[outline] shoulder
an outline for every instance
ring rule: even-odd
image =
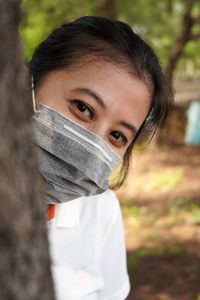
[[[96,204],[98,207],[97,212],[98,228],[102,238],[101,239],[101,248],[102,248],[106,245],[110,244],[109,248],[113,246],[112,245],[113,239],[117,240],[120,245],[120,247],[124,246],[124,227],[121,208],[120,203],[115,193],[111,190],[107,190],[107,191],[100,195],[98,197]]]
[[[96,233],[99,236],[101,243],[104,243],[106,236],[109,236],[111,229],[117,231],[116,234],[120,235],[120,231],[123,231],[123,223],[120,204],[118,199],[116,195],[113,191],[108,189],[101,194],[80,199],[80,215],[82,227],[87,227],[87,228],[92,226]],[[91,229],[88,230],[91,231]]]
[[[115,193],[111,190],[110,190],[105,191],[105,192],[98,196],[98,202],[99,210],[101,210],[103,214],[109,215],[107,216],[109,217],[114,217],[114,215],[120,208],[119,201]]]
[[[101,242],[99,250],[99,265],[102,276],[104,282],[104,286],[99,295],[99,299],[125,299],[130,291],[130,282],[127,267],[126,249],[125,242],[124,230],[123,221],[120,204],[118,199],[113,191],[107,191],[102,198],[100,210],[101,210],[102,215],[100,219],[101,221]],[[115,269],[118,272],[114,272]]]
[[[107,190],[101,194],[96,195],[92,196],[79,198],[80,210],[80,214],[85,218],[89,218],[90,214],[94,217],[92,219],[94,223],[96,221],[95,220],[99,219],[104,221],[103,223],[108,225],[115,217],[116,213],[120,210],[120,207],[119,202],[115,194],[112,190],[109,189]]]
[[[112,224],[117,222],[121,222],[121,209],[118,198],[117,197],[115,193],[111,190],[108,190],[98,196],[97,200],[98,210],[98,214],[100,221],[101,219],[101,224],[104,230],[108,231],[108,227],[112,226]]]

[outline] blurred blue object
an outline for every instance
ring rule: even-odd
[[[186,143],[192,145],[200,145],[200,101],[193,101],[190,105],[190,106],[187,113],[188,120],[187,125],[185,140]]]

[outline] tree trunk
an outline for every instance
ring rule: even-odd
[[[37,165],[34,146],[32,140],[32,133],[30,123],[30,119],[32,112],[31,103],[27,95],[21,50],[18,39],[17,29],[19,21],[19,0],[0,0],[0,115],[0,198],[1,202],[0,209],[0,300],[50,300],[54,299],[53,287],[50,270],[50,263],[45,221],[45,206],[42,197],[42,190]]]
[[[98,10],[100,11],[100,15],[104,17],[106,17],[112,20],[116,20],[117,18],[117,11],[116,7],[115,2],[114,0],[101,0],[99,1]]]
[[[186,44],[190,39],[193,23],[194,25],[194,20],[192,16],[192,9],[194,5],[196,2],[196,0],[188,0],[188,1],[184,17],[183,18],[182,24],[180,32],[171,49],[169,56],[168,65],[166,69],[166,73],[171,81],[172,81],[174,71],[178,61],[182,54],[184,48]]]

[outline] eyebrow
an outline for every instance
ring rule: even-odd
[[[90,89],[85,87],[79,87],[74,89],[73,90],[73,91],[80,92],[84,93],[90,96],[97,101],[100,106],[104,108],[106,107],[106,106],[103,100],[97,93]],[[127,129],[133,133],[134,136],[136,134],[138,130],[135,126],[131,124],[126,122],[127,121],[122,121],[118,123],[123,126]]]
[[[96,100],[101,107],[105,108],[106,106],[103,100],[97,93],[92,90],[88,88],[82,87],[77,88],[73,89],[73,91],[81,92],[86,94],[90,96],[95,100]]]
[[[121,125],[125,127],[126,129],[130,130],[133,134],[134,136],[137,132],[139,130],[136,128],[137,127],[124,121],[121,121],[120,124]]]

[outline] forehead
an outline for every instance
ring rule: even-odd
[[[95,92],[102,98],[106,106],[106,112],[114,120],[120,117],[133,123],[134,121],[134,125],[139,128],[141,124],[144,120],[148,112],[151,101],[151,93],[148,87],[144,81],[131,74],[126,70],[121,67],[101,59],[93,59],[91,60],[84,60],[70,68],[63,70],[53,71],[54,73],[54,84],[62,84],[66,92],[67,93],[80,87],[92,89]]]
[[[136,122],[139,123],[144,119],[148,112],[151,104],[151,90],[144,81],[131,74],[126,69],[101,59],[95,59],[88,61],[83,61],[74,68],[66,72],[66,76],[71,78],[68,84],[72,86],[77,85],[84,85],[93,89],[99,94],[100,94],[108,108],[111,108],[113,112],[120,112],[121,114],[125,114],[127,118],[132,119],[136,119]]]

